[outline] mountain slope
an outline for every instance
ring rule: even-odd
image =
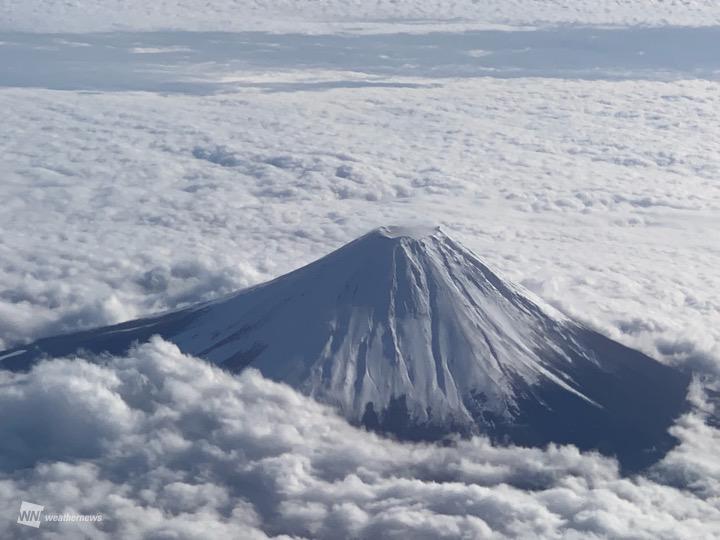
[[[617,455],[628,470],[650,464],[674,444],[666,429],[684,408],[688,376],[561,317],[497,277],[470,252],[437,229],[385,227],[368,234],[309,265],[277,279],[213,302],[161,316],[91,331],[45,339],[30,346],[0,354],[0,364],[21,369],[43,355],[69,354],[80,348],[118,353],[156,333],[174,342],[184,351],[237,371],[251,365],[270,378],[284,382],[338,408],[349,420],[408,439],[436,439],[450,433],[485,433],[497,440],[537,446],[556,441]]]

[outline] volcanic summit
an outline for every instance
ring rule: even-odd
[[[108,327],[42,339],[27,346],[0,353],[0,365],[12,369],[25,369],[44,356],[70,355],[80,350],[118,354],[156,334],[176,344],[182,351],[208,360],[234,372],[252,366],[271,379],[283,382],[335,407],[352,422],[408,440],[440,439],[452,434],[483,434],[498,442],[535,446],[556,442],[616,455],[624,469],[635,470],[656,461],[676,443],[666,430],[685,408],[689,376],[562,316],[495,274],[480,259],[437,227],[383,227],[366,234],[313,263],[271,281],[217,300],[174,312]]]

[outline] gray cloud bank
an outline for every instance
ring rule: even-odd
[[[353,428],[330,409],[250,370],[234,377],[200,360],[182,355],[173,344],[156,339],[123,357],[92,363],[80,358],[45,361],[27,374],[0,373],[0,509],[0,537],[7,538],[334,538],[720,538],[720,463],[716,458],[720,432],[704,422],[702,393],[697,389],[698,410],[680,419],[673,429],[681,444],[643,477],[621,478],[615,461],[568,447],[534,449],[494,447],[480,437],[449,447],[402,444]],[[44,505],[49,512],[104,513],[103,523],[43,523],[38,531],[15,524],[21,499]]]
[[[184,0],[164,0],[158,3],[139,0],[104,0],[69,2],[58,0],[3,0],[0,4],[0,30],[43,31],[112,31],[120,29],[172,29],[232,31],[263,28],[300,31],[320,28],[327,32],[344,23],[349,30],[367,29],[390,23],[396,26],[405,22],[410,30],[422,23],[444,23],[456,26],[467,22],[482,26],[503,25],[574,24],[635,25],[673,25],[703,26],[717,24],[720,18],[715,0],[676,0],[672,1],[640,0],[621,2],[610,0],[487,0],[480,2],[469,0],[376,0],[372,2],[357,0],[219,0],[203,3]]]

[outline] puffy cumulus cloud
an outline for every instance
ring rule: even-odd
[[[132,351],[127,357],[87,361],[81,358],[46,361],[25,374],[1,373],[0,453],[4,469],[0,475],[0,537],[87,538],[278,538],[709,538],[720,535],[720,469],[711,454],[720,432],[702,421],[702,411],[685,417],[673,428],[683,443],[645,476],[620,478],[615,461],[597,455],[579,453],[575,448],[551,446],[547,449],[499,448],[478,437],[446,447],[394,442],[352,427],[328,408],[249,369],[236,377],[182,353],[173,345],[157,339]],[[20,500],[42,503],[49,512],[103,513],[102,523],[64,524],[43,523],[38,531],[15,524]]]
[[[120,382],[113,372],[95,365],[82,362],[57,361],[46,364],[41,370],[35,370],[27,376],[17,376],[4,371],[0,372],[0,382],[4,390],[0,395],[0,404],[5,418],[0,434],[0,452],[3,458],[0,467],[7,470],[34,464],[38,459],[57,459],[95,457],[108,448],[112,441],[131,431],[136,413],[122,399],[118,399],[117,388]]]

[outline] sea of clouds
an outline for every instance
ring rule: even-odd
[[[280,275],[322,256],[375,227],[420,219],[440,224],[498,272],[532,290],[565,313],[665,362],[689,362],[702,370],[717,370],[720,357],[720,273],[720,214],[718,98],[720,87],[716,81],[593,81],[538,78],[414,79],[419,87],[343,86],[347,73],[313,71],[308,74],[287,73],[244,75],[253,85],[211,95],[119,91],[93,92],[14,88],[0,89],[5,129],[0,131],[0,196],[0,349],[59,332],[114,323],[212,298]],[[318,80],[333,83],[317,89]]]
[[[720,538],[720,462],[713,382],[720,370],[720,147],[718,61],[714,54],[720,10],[714,0],[614,2],[531,0],[473,2],[245,1],[54,1],[0,0],[0,350],[52,334],[118,322],[208,299],[282,275],[381,225],[421,220],[440,224],[499,273],[531,290],[566,314],[660,360],[695,369],[694,409],[671,428],[681,444],[641,476],[621,477],[614,460],[563,446],[544,449],[498,448],[479,437],[446,447],[397,443],[354,428],[329,409],[250,370],[233,377],[156,339],[121,358],[54,359],[26,373],[0,373],[0,537],[7,538],[376,538]],[[44,523],[38,531],[15,524],[21,499],[43,505],[52,513],[104,514],[103,523]],[[490,28],[543,25],[494,33]],[[138,32],[177,28],[189,32]]]
[[[79,32],[133,30],[214,30],[233,31],[267,29],[289,32],[368,31],[393,31],[399,28],[404,31],[415,32],[441,27],[461,30],[465,28],[560,24],[629,25],[671,25],[700,26],[717,25],[720,20],[720,9],[714,0],[640,0],[628,1],[606,0],[494,0],[379,0],[372,2],[360,0],[216,0],[212,2],[199,2],[191,0],[98,0],[94,1],[32,0],[1,0],[0,5],[0,31],[9,29],[36,32]]]
[[[707,539],[720,536],[720,462],[715,458],[720,432],[702,421],[708,406],[698,388],[694,388],[695,411],[679,419],[672,430],[682,443],[643,476],[620,477],[616,461],[594,454],[581,454],[573,447],[499,448],[478,437],[445,447],[395,442],[350,426],[332,410],[249,369],[237,377],[182,353],[173,345],[158,338],[131,351],[127,357],[58,359],[41,363],[27,373],[0,372],[0,453],[3,457],[0,473],[0,536],[7,538],[329,538],[560,538]],[[42,523],[39,531],[14,524],[21,499],[43,505],[51,513],[104,514],[101,523]]]

